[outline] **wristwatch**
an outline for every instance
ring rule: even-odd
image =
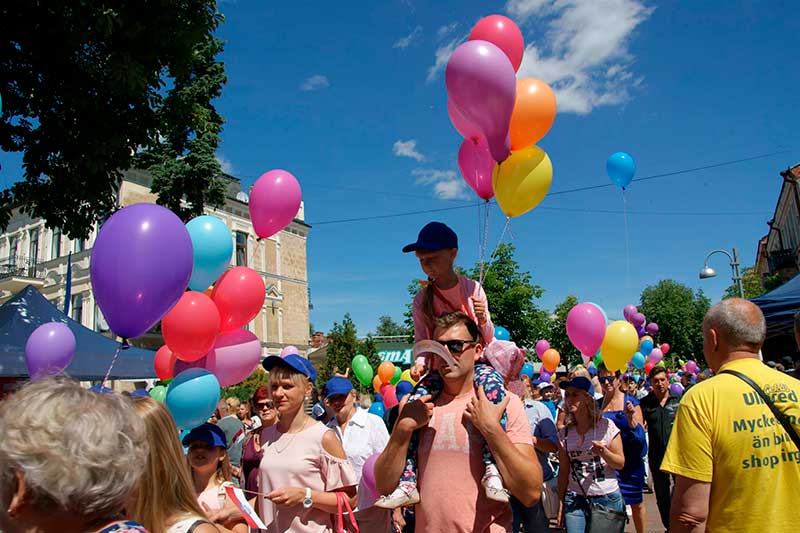
[[[302,502],[303,506],[305,509],[309,509],[312,507],[313,503],[311,496],[311,489],[307,487],[305,490],[305,497]]]

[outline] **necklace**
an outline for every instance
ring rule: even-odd
[[[293,441],[299,433],[303,432],[306,426],[306,424],[310,418],[306,418],[303,423],[299,431],[293,434],[290,440],[289,438],[287,444],[282,448],[284,449],[279,449],[277,445],[278,441],[277,440],[273,443],[273,447],[274,447],[277,454],[281,454],[291,445]]]

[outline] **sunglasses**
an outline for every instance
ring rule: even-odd
[[[451,354],[458,355],[462,353],[470,346],[477,344],[477,342],[473,340],[459,340],[447,340],[445,341],[437,340],[440,344],[446,347]]]
[[[598,377],[598,379],[601,384],[612,383],[616,378],[616,376],[610,375],[612,376],[608,376]]]
[[[258,409],[273,409],[274,407],[274,403],[270,401],[266,401],[262,402],[258,402],[255,404]]]

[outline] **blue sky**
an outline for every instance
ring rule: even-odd
[[[614,317],[648,285],[669,277],[703,290],[715,300],[730,282],[725,258],[711,259],[721,276],[701,282],[697,274],[708,250],[737,247],[745,264],[753,264],[758,239],[765,234],[782,181],[777,172],[800,161],[798,45],[791,38],[800,28],[794,1],[754,1],[658,2],[647,0],[511,0],[507,2],[392,0],[377,2],[271,2],[240,0],[219,4],[227,20],[219,33],[227,42],[224,58],[229,80],[217,107],[227,120],[219,155],[227,169],[250,185],[260,173],[282,167],[296,174],[303,188],[307,220],[311,225],[308,265],[315,327],[326,331],[349,311],[364,335],[383,313],[401,320],[408,298],[406,286],[420,272],[414,256],[399,252],[426,222],[439,219],[455,228],[461,238],[460,265],[473,265],[478,255],[477,208],[350,223],[324,224],[335,220],[468,205],[476,200],[457,174],[456,155],[461,140],[448,121],[443,71],[446,59],[480,17],[496,12],[511,15],[522,28],[528,49],[519,75],[543,78],[556,87],[559,111],[554,127],[540,144],[554,162],[553,192],[609,182],[603,170],[607,156],[622,149],[636,158],[638,178],[784,150],[789,152],[735,165],[633,184],[628,192],[631,274],[628,280],[621,192],[613,187],[547,197],[537,209],[510,222],[519,262],[546,291],[539,304],[550,309],[569,294],[601,304]],[[493,207],[491,247],[497,242],[502,226],[502,213]]]

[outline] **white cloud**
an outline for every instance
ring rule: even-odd
[[[442,26],[438,28],[436,36],[438,40],[442,40],[453,32],[458,28],[459,24],[458,22],[452,22],[452,23]]]
[[[407,141],[398,140],[393,144],[393,154],[399,157],[407,157],[412,158],[419,162],[420,162],[425,160],[425,156],[416,150],[416,139],[411,139]]]
[[[634,74],[632,67],[635,59],[629,50],[629,42],[635,29],[651,15],[654,8],[646,7],[641,0],[509,0],[504,7],[521,22],[536,21],[547,29],[536,34],[543,36],[540,44],[532,43],[527,46],[518,77],[539,77],[552,86],[556,94],[559,111],[586,114],[598,106],[622,104],[629,100],[631,89],[641,84],[643,78]]]
[[[393,44],[393,48],[406,49],[421,35],[422,31],[422,26],[416,26],[411,33],[406,36],[400,38]]]
[[[219,163],[223,173],[231,175],[235,175],[235,168],[231,161],[222,154],[217,154],[216,159]]]
[[[468,33],[440,45],[435,52],[435,61],[433,65],[429,67],[426,79],[428,83],[434,81],[445,68],[450,57],[457,47],[467,39]]]
[[[432,185],[435,198],[446,200],[469,200],[470,198],[465,182],[452,170],[416,168],[412,171],[412,175],[416,178],[415,183],[418,185]]]
[[[299,90],[306,92],[318,90],[326,88],[330,86],[330,81],[326,76],[319,74],[315,74],[310,77],[302,83]]]

